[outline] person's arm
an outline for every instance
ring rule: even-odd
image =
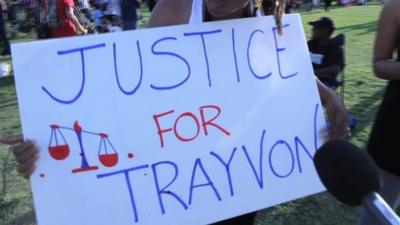
[[[35,164],[38,158],[38,150],[36,146],[34,141],[28,140],[29,141],[24,141],[22,136],[0,136],[0,144],[10,145],[13,153],[15,156],[18,164],[17,169],[25,178],[29,178],[30,175],[34,172],[35,168]]]
[[[383,79],[392,80],[400,80],[400,62],[396,62],[392,59],[397,37],[400,33],[399,34],[400,26],[400,1],[396,0],[393,0],[386,4],[381,13],[378,25],[378,29],[376,37],[374,46],[373,67],[375,74],[379,77]]]
[[[147,24],[148,28],[154,27],[158,27],[174,25],[187,24],[189,21],[191,10],[192,0],[159,0],[152,12],[152,14]]]
[[[74,13],[74,8],[72,7],[66,7],[66,15],[69,19],[73,21],[73,22],[76,26],[79,32],[79,33],[83,34],[87,34],[87,29],[82,26]]]
[[[7,9],[7,5],[5,1],[6,0],[0,0],[0,4],[2,11],[6,11]]]
[[[333,90],[330,89],[317,79],[316,80],[318,89],[322,102],[325,106],[329,124],[327,138],[326,136],[326,141],[336,139],[345,139],[350,135],[349,130],[347,116],[347,111],[343,103]]]

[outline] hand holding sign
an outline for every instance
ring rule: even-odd
[[[24,142],[22,135],[17,136],[0,136],[0,143],[2,144],[11,145],[12,152],[15,156],[18,163],[17,169],[25,178],[29,178],[30,175],[34,172],[35,168],[35,164],[38,158],[38,150],[36,146],[34,141],[29,140]]]
[[[336,94],[317,79],[318,88],[322,102],[325,104],[326,112],[328,119],[329,126],[328,127],[327,133],[325,136],[325,141],[333,140],[338,139],[344,139],[350,136],[348,121],[347,118],[347,111],[342,101]]]
[[[153,29],[72,39],[54,40],[46,42],[13,45],[15,70],[21,117],[25,137],[37,140],[41,153],[36,173],[31,179],[39,224],[133,224],[205,224],[250,212],[318,192],[322,190],[312,164],[312,156],[321,142],[317,132],[325,126],[311,65],[307,57],[290,60],[295,56],[306,56],[308,52],[305,44],[299,16],[288,16],[285,26],[285,36],[278,36],[273,18],[248,19]],[[118,155],[114,163],[105,163],[104,158]],[[329,98],[328,106],[336,106],[336,99]],[[112,139],[112,145],[107,141],[108,133]]]

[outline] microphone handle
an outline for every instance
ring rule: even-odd
[[[375,192],[373,192],[364,197],[363,200],[363,204],[368,211],[373,214],[374,217],[379,221],[379,225],[400,225],[400,219],[390,206],[388,205],[380,195]]]

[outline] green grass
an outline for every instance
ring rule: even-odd
[[[345,8],[335,8],[328,12],[318,11],[311,13],[306,13],[302,16],[306,33],[309,34],[310,26],[306,23],[322,16],[330,16],[336,23],[337,33],[345,33],[347,38],[346,47],[346,77],[345,102],[351,113],[355,115],[359,122],[352,134],[352,142],[364,148],[379,103],[383,92],[384,82],[374,77],[371,70],[371,60],[373,39],[376,28],[378,15],[381,7],[380,5],[370,5]],[[355,225],[360,209],[347,207],[334,199],[326,193],[316,195],[263,210],[258,216],[256,225]],[[34,224],[33,206],[28,182],[17,175],[15,171],[15,160],[8,152],[7,147],[0,145],[0,224]],[[0,135],[20,133],[20,125],[15,90],[14,81],[12,77],[0,79]],[[146,21],[149,15],[147,11],[143,10],[143,15]]]
[[[381,98],[385,82],[376,78],[373,74],[371,68],[372,47],[377,24],[377,20],[381,6],[379,5],[372,5],[368,6],[360,6],[341,9],[334,9],[327,13],[323,12],[303,15],[303,22],[314,20],[321,16],[330,16],[335,22],[337,28],[335,34],[343,33],[347,36],[346,45],[346,64],[345,75],[346,79],[345,98],[345,102],[351,113],[355,114],[359,120],[359,124],[353,132],[352,141],[361,147],[364,147],[368,136],[375,113]],[[310,26],[305,24],[306,33],[310,33]]]
[[[385,82],[375,77],[372,72],[371,68],[372,46],[377,25],[377,21],[381,6],[379,5],[370,5],[368,6],[360,6],[345,8],[337,8],[327,12],[320,10],[316,12],[303,14],[302,19],[308,37],[310,33],[310,27],[307,22],[315,20],[322,16],[329,16],[334,20],[337,28],[334,35],[341,33],[346,34],[346,63],[345,76],[346,80],[345,91],[345,103],[351,114],[355,115],[358,119],[358,123],[356,127],[352,132],[351,141],[360,147],[365,147],[371,127],[373,121],[383,93]],[[360,209],[347,207],[334,199],[327,193],[323,193],[314,196],[305,198],[275,207],[262,211],[259,215],[257,225],[352,225],[356,224],[357,219]]]
[[[29,184],[26,180],[19,176],[15,171],[16,163],[12,155],[8,154],[8,148],[0,144],[0,220],[0,224],[33,224],[34,220],[33,213],[33,207]],[[0,135],[9,134],[17,134],[21,132],[20,126],[19,115],[15,90],[14,81],[12,75],[4,78],[0,79]]]

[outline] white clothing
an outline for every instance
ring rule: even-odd
[[[192,5],[191,15],[189,20],[189,24],[203,23],[203,1],[201,0],[193,0]]]
[[[203,0],[193,0],[192,3],[192,8],[191,15],[189,20],[189,24],[203,23],[204,19]],[[256,15],[256,16],[260,16],[262,15],[260,10],[257,10]],[[250,6],[252,10],[252,1],[248,1],[251,5]]]
[[[118,26],[110,26],[108,29],[108,31],[112,33],[115,32],[120,32],[124,30],[120,27]]]
[[[90,9],[91,8],[88,0],[80,0],[80,4],[83,10],[84,9]]]
[[[121,15],[121,7],[120,0],[109,0],[105,11],[104,14],[107,15],[115,15],[120,17]]]

